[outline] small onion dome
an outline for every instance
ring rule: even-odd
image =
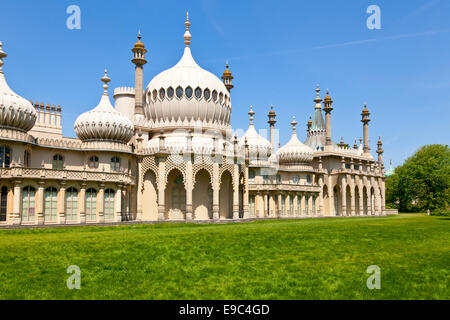
[[[330,96],[329,97],[329,92],[327,88],[326,97],[324,98],[324,102],[328,102],[332,103],[333,102]]]
[[[141,41],[141,37],[142,39],[140,32],[140,30],[138,36],[138,40],[135,44],[134,47],[137,48],[145,48],[144,44]]]
[[[292,123],[293,127],[293,133],[291,138],[289,142],[277,151],[277,157],[280,164],[303,164],[312,162],[313,158],[313,150],[309,147],[300,142],[296,134],[295,128],[296,124],[295,119]]]
[[[107,91],[108,87],[107,83],[111,80],[107,76],[107,72],[105,69],[105,76],[100,79],[105,83],[103,84],[104,91],[99,104],[94,109],[79,116],[74,125],[74,129],[78,137],[83,141],[105,141],[125,143],[129,142],[134,132],[134,125],[126,116],[114,109],[111,103]]]
[[[255,157],[259,154],[260,158],[265,156],[270,157],[272,150],[272,146],[270,142],[265,138],[258,134],[254,126],[253,121],[254,112],[251,105],[250,113],[249,111],[250,119],[250,124],[248,129],[244,135],[240,138],[239,142],[239,146],[242,147],[245,145],[246,140],[248,145],[251,157]]]
[[[2,42],[0,42],[0,127],[12,129],[27,132],[34,127],[37,118],[37,114],[31,103],[22,97],[13,92],[9,87],[6,81],[2,68],[4,63],[2,58],[8,57],[6,53],[2,51]]]

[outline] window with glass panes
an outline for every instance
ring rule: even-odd
[[[57,214],[57,189],[53,187],[50,187],[45,190],[44,202],[45,204],[44,209],[45,221],[50,222],[56,222]]]
[[[0,221],[6,221],[7,215],[7,203],[8,191],[6,187],[2,187],[1,189],[0,206]]]
[[[297,215],[300,216],[301,214],[301,196],[302,198],[301,194],[298,194],[297,197]]]
[[[73,188],[69,188],[66,192],[66,217],[67,221],[75,221],[77,220],[78,210],[78,193],[77,189]]]
[[[22,221],[27,222],[29,222],[34,221],[35,211],[35,189],[32,187],[28,186],[23,188],[22,193]]]
[[[106,189],[108,190],[105,190],[104,199],[104,215],[106,220],[112,220],[114,217],[114,190],[110,189]]]
[[[59,170],[63,169],[63,158],[62,156],[57,154],[53,156],[52,168],[54,169],[58,169]]]
[[[289,198],[289,212],[290,216],[293,216],[294,212],[294,200],[292,195],[290,195]]]
[[[120,158],[116,157],[112,157],[111,160],[111,170],[117,172],[121,171],[120,170]]]
[[[285,215],[286,213],[286,196],[284,195],[282,195],[281,200],[282,201],[281,206],[282,214]]]
[[[85,206],[86,204],[86,220],[89,221],[96,221],[97,213],[97,191],[94,189],[89,189],[86,191],[85,202],[86,200]]]
[[[9,168],[11,163],[11,150],[9,147],[5,146],[0,146],[0,167],[3,168]]]
[[[311,197],[307,196],[306,195],[305,202],[305,215],[309,215],[309,198]]]

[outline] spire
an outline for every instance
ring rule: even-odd
[[[316,104],[316,108],[321,108],[320,104],[322,101],[322,99],[320,97],[320,91],[321,91],[318,84],[316,86],[315,92],[316,90],[316,99],[315,97],[314,101]]]
[[[227,60],[226,63],[226,69],[223,74],[222,77],[223,82],[229,93],[233,87],[234,87],[232,83],[232,79],[234,79],[230,70],[229,69],[229,65]]]
[[[3,73],[2,68],[4,64],[3,58],[6,58],[7,56],[7,55],[4,51],[3,53],[2,47],[3,45],[1,41],[0,42],[0,73]]]
[[[340,146],[342,148],[343,148],[345,144],[343,137],[341,135]]]
[[[109,88],[108,84],[111,80],[107,75],[107,69],[105,69],[104,74],[104,75],[101,79],[101,80],[104,84],[103,85],[104,92],[103,95],[108,95],[108,86]]]
[[[190,28],[191,24],[189,20],[189,13],[187,10],[186,16],[186,20],[185,24],[186,30],[184,36],[184,42],[187,48],[188,47],[189,47],[191,43],[191,39]]]
[[[307,133],[309,133],[311,129],[312,123],[312,118],[310,114],[309,119],[307,123]]]
[[[358,149],[357,140],[356,138],[354,141],[354,143],[353,148],[356,149]]]
[[[296,131],[296,127],[297,123],[294,115],[293,117],[293,121],[291,123],[293,129],[293,133],[294,135]]]
[[[254,107],[250,106],[250,111],[248,113],[250,117],[250,125],[253,125],[253,121],[255,113],[253,110],[253,108]]]
[[[270,107],[270,110],[268,114],[268,119],[269,119],[268,121],[269,125],[275,125],[276,121],[276,114],[273,108],[274,108],[272,104]]]

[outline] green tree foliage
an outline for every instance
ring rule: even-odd
[[[386,179],[386,201],[388,205],[397,208],[401,211],[425,211],[429,208],[431,211],[448,210],[450,199],[450,151],[448,145],[427,145],[422,147],[401,166],[396,168],[394,174]]]

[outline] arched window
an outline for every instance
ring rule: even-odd
[[[309,202],[310,196],[306,196],[305,199],[305,214],[308,215],[309,215]]]
[[[86,204],[86,221],[96,221],[97,211],[97,192],[95,189],[89,188],[91,189],[86,190],[86,194],[85,198]]]
[[[45,195],[44,199],[45,203],[44,211],[45,217],[45,221],[52,222],[56,222],[57,214],[57,193],[58,193],[57,189],[53,187],[50,187],[45,190]]]
[[[6,187],[2,187],[1,189],[0,206],[0,221],[6,221],[7,215],[7,203],[8,191]]]
[[[25,150],[24,153],[24,166],[25,168],[29,168],[30,166],[31,159],[31,155],[29,151],[27,150]]]
[[[174,89],[171,87],[170,86],[167,90],[167,95],[169,99],[172,99],[174,95]]]
[[[165,95],[165,91],[162,87],[159,91],[159,97],[162,101],[164,99]]]
[[[181,99],[183,95],[183,88],[179,87],[177,87],[176,90],[176,95],[178,99]]]
[[[112,157],[111,160],[111,170],[115,172],[120,172],[120,158],[116,157]]]
[[[201,99],[202,95],[202,89],[198,87],[195,89],[195,96],[197,99]]]
[[[9,168],[11,163],[11,150],[9,147],[5,146],[0,146],[0,167],[3,168]]]
[[[53,169],[62,170],[63,168],[63,157],[64,156],[57,154],[53,156],[53,160],[52,167]]]
[[[215,90],[213,90],[212,94],[212,98],[215,103],[217,100],[217,91]]]
[[[72,187],[66,190],[66,217],[67,221],[75,221],[77,220],[78,210],[78,190]]]
[[[35,189],[32,187],[27,186],[23,188],[22,193],[22,221],[27,222],[34,221],[35,211]]]
[[[157,90],[153,90],[153,94],[152,92],[153,96],[153,101],[156,102],[157,98]]]
[[[188,86],[185,91],[186,96],[189,100],[192,96],[193,94],[193,92],[192,88]]]
[[[211,95],[211,93],[209,89],[205,89],[204,92],[204,96],[206,100],[209,100]]]
[[[96,156],[91,156],[89,159],[88,164],[89,168],[93,169],[97,169],[99,165],[99,158]]]
[[[250,195],[249,198],[249,212],[251,217],[255,217],[255,197],[254,195]]]
[[[105,220],[112,220],[114,217],[114,190],[110,189],[106,189],[104,195],[104,214]]]

